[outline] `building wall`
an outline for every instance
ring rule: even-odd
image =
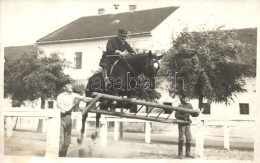
[[[255,119],[256,114],[257,112],[257,108],[255,98],[256,94],[255,89],[256,91],[256,79],[254,78],[245,78],[246,86],[245,84],[245,89],[247,89],[247,92],[243,93],[240,93],[235,96],[233,95],[234,102],[231,102],[230,105],[226,105],[222,103],[221,104],[217,103],[213,103],[211,106],[211,115],[204,115],[207,117],[211,118],[211,117],[223,119],[227,118],[234,119],[246,119],[244,120],[251,119]],[[240,114],[239,102],[240,103],[248,103],[249,105],[249,113],[248,115]]]
[[[221,120],[253,120],[255,119],[258,107],[257,107],[255,99],[256,97],[256,79],[254,78],[244,78],[246,84],[244,88],[248,91],[244,93],[239,93],[233,96],[234,101],[227,105],[223,103],[212,103],[211,105],[210,114],[203,114],[203,118],[214,120],[218,119]],[[162,97],[157,101],[160,103],[172,103],[172,106],[177,106],[180,102],[178,96],[172,97],[169,95],[168,88],[169,84],[165,79],[156,90],[161,93]],[[249,105],[249,114],[240,114],[240,110],[239,103],[248,103]],[[194,100],[190,100],[191,105],[192,104],[193,108],[198,108],[198,101],[199,100],[195,99]]]
[[[44,51],[47,55],[51,53],[56,52],[63,53],[63,57],[71,63],[71,66],[73,66],[74,60],[74,56],[75,52],[82,52],[82,69],[74,69],[73,67],[64,69],[65,73],[69,74],[72,78],[80,80],[89,78],[93,73],[99,69],[99,62],[103,53],[101,52],[106,50],[106,47],[107,39],[103,39],[105,40],[89,41],[85,42],[69,43],[38,45],[38,48]],[[131,37],[127,40],[132,46],[133,44],[133,48],[137,48],[141,51],[144,49],[149,49],[152,43],[151,38],[153,37],[149,36],[147,37]]]
[[[65,73],[69,74],[72,78],[77,79],[85,79],[91,75],[89,74],[93,74],[92,70],[93,71],[95,71],[99,68],[98,64],[100,59],[102,55],[102,49],[105,44],[105,40],[103,41],[93,41],[89,42],[71,43],[52,44],[44,45],[38,45],[38,49],[44,50],[45,54],[49,54],[55,52],[63,53],[63,57],[68,61],[71,63],[71,67],[64,69]],[[75,51],[76,52],[82,52],[82,69],[73,69]]]

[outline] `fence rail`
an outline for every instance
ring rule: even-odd
[[[33,109],[25,108],[27,109],[21,108],[13,108],[4,111],[4,117],[6,117],[6,136],[11,138],[12,134],[12,117],[30,117],[47,118],[48,120],[47,130],[46,135],[47,135],[46,140],[46,151],[45,156],[50,157],[57,157],[58,155],[59,149],[59,145],[60,125],[60,111],[56,109]]]
[[[48,119],[47,129],[47,133],[46,156],[52,155],[53,156],[58,156],[59,144],[60,115],[60,111],[55,109],[46,109],[44,110],[40,109],[18,108],[9,109],[4,112],[4,117],[6,117],[6,136],[12,136],[12,117],[34,117]],[[222,126],[223,128],[224,145],[224,149],[230,150],[230,127],[235,126],[234,122],[240,120],[223,120],[215,119],[217,120],[209,119],[198,118],[191,124],[196,126],[196,141],[195,154],[199,157],[203,157],[204,153],[204,146],[205,126]],[[114,122],[114,139],[117,140],[119,139],[119,124],[124,122],[145,123],[145,143],[151,143],[151,137],[152,125],[153,121],[149,121],[145,120],[137,119],[122,118],[115,116],[101,116],[104,117],[100,119],[101,123],[100,136],[100,141],[101,145],[106,146],[107,144],[107,130],[108,122]],[[76,129],[79,130],[81,126],[81,119],[82,115],[81,112],[72,112],[72,119],[76,119]],[[91,116],[87,121],[96,121],[95,117]],[[147,113],[138,113],[140,115]],[[167,116],[162,114],[161,117]],[[55,128],[55,130],[52,129]]]

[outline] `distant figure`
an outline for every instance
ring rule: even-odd
[[[100,66],[102,67],[102,74],[105,82],[105,86],[107,86],[107,84],[109,84],[108,76],[111,66],[121,57],[125,57],[128,55],[132,55],[136,54],[132,47],[130,46],[126,40],[126,39],[128,35],[128,31],[125,29],[120,29],[119,28],[117,37],[110,38],[107,43],[106,48],[106,53],[105,51],[100,62]]]
[[[84,101],[86,102],[90,101],[91,98],[88,98],[72,92],[72,85],[70,84],[66,84],[63,88],[64,92],[58,95],[57,100],[57,106],[59,110],[60,108],[61,114],[61,118],[60,133],[59,152],[59,157],[66,157],[67,153],[67,151],[71,142],[71,136],[72,124],[71,113],[74,108],[78,105],[80,101]]]
[[[196,117],[200,114],[194,114],[178,111],[176,111],[175,114],[175,116],[177,119],[189,122],[189,124],[178,124],[179,137],[178,148],[178,159],[182,159],[183,157],[183,147],[184,135],[186,139],[186,153],[185,157],[191,158],[195,158],[190,153],[191,142],[192,138],[190,127],[190,123],[192,122],[189,117],[190,115],[194,117]],[[181,104],[180,103],[178,107],[180,107],[188,109],[193,109],[192,105],[189,103],[189,99],[186,95],[182,95],[180,98]]]

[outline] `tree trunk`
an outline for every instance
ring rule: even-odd
[[[17,102],[14,104],[12,99],[12,107],[21,107],[21,106],[23,102],[23,101],[14,100]],[[13,125],[13,130],[16,130],[16,128],[18,121],[19,117],[16,117],[16,121],[14,127]]]
[[[43,129],[43,119],[39,119],[38,123],[37,132],[40,133],[44,131],[42,131]],[[45,109],[45,98],[43,97],[41,97],[41,109]]]
[[[200,110],[202,109],[203,105],[203,96],[201,95],[199,95],[199,104],[198,105],[200,106],[198,106]]]

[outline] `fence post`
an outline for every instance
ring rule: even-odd
[[[114,140],[119,140],[119,123],[116,119],[114,122]]]
[[[12,135],[13,126],[12,123],[12,117],[6,117],[6,135],[7,137],[11,137]]]
[[[195,155],[198,157],[202,158],[204,154],[204,150],[203,152],[204,148],[204,120],[198,120],[197,125],[196,141]]]
[[[107,144],[107,121],[105,117],[103,117],[101,118],[101,122],[100,137],[100,143],[102,146],[106,146]]]
[[[151,122],[145,122],[145,143],[151,143]]]
[[[59,151],[59,146],[60,128],[60,111],[58,110],[52,110],[50,113],[54,116],[52,117],[48,117],[47,137],[46,148],[46,152],[45,156],[56,157],[58,157]]]
[[[223,122],[225,123],[224,126],[224,149],[230,150],[228,149],[230,149],[230,145],[229,136],[230,138],[229,131],[229,126],[228,121]]]

